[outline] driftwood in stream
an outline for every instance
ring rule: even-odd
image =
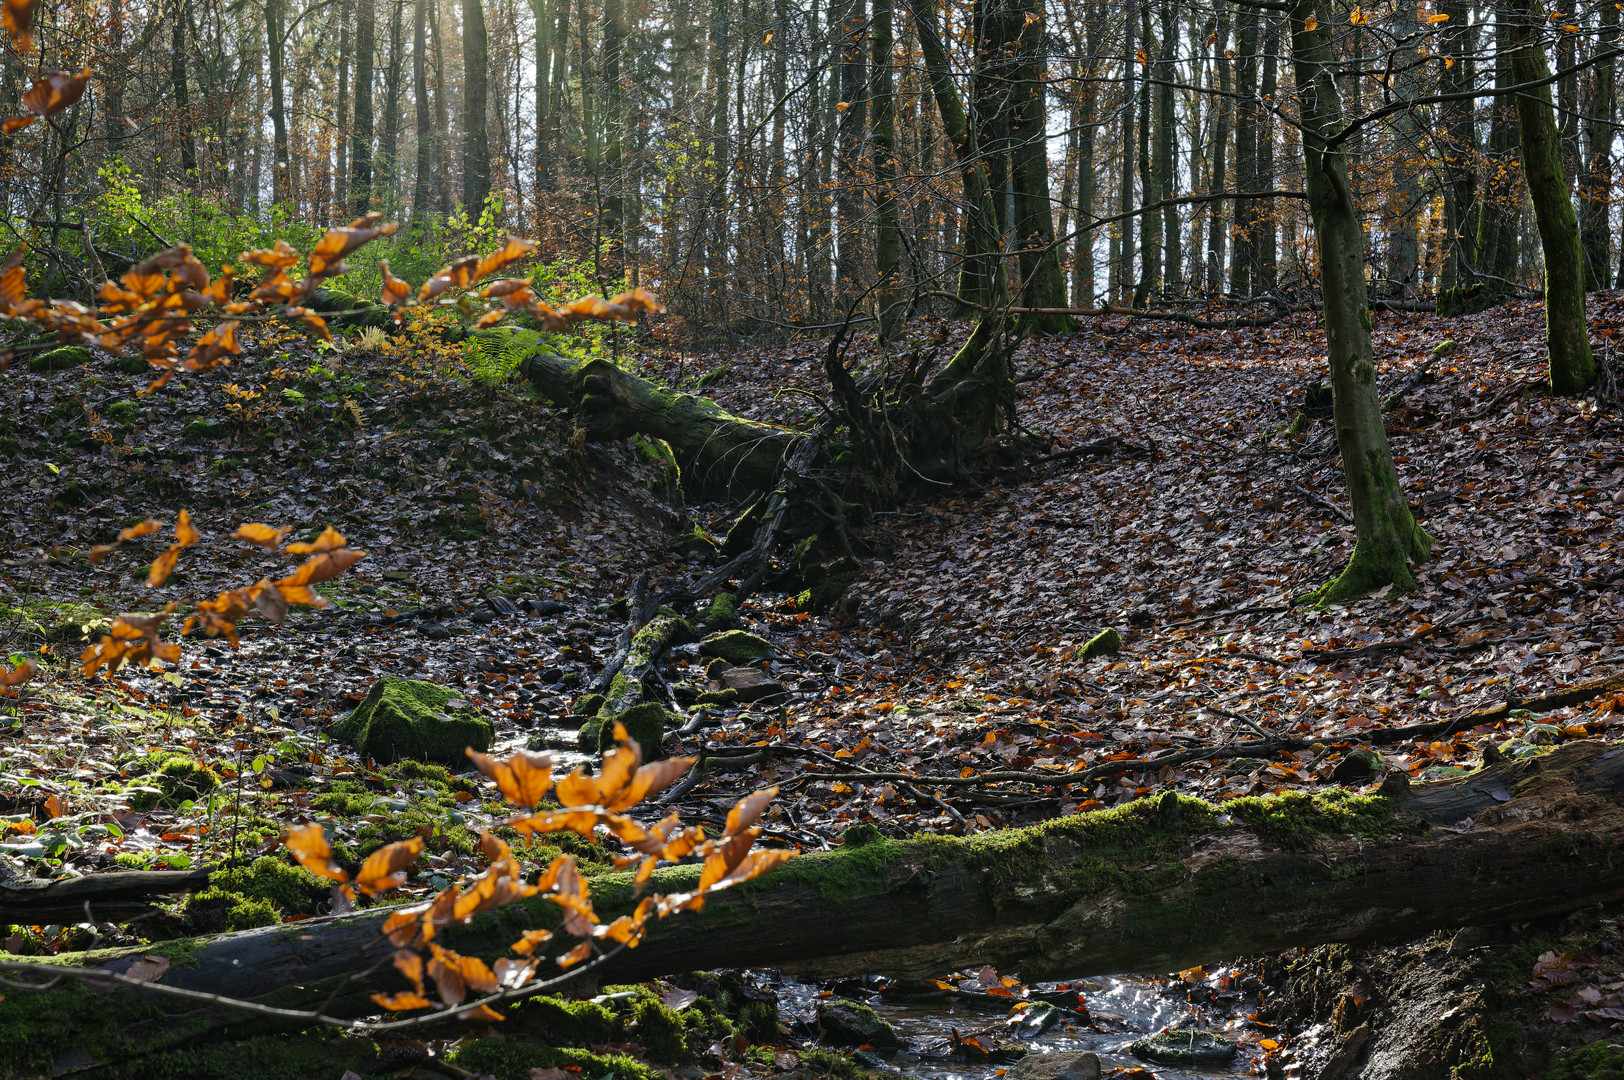
[[[542,335],[533,331],[499,327],[474,334],[483,345],[519,359],[518,370],[553,404],[579,410],[588,439],[604,441],[640,434],[666,441],[675,453],[689,489],[753,493],[769,487],[786,450],[801,437],[796,432],[733,415],[706,397],[675,392],[599,359],[582,365],[553,352]]]
[[[641,946],[618,956],[598,974],[605,981],[635,980],[699,968],[769,966],[813,977],[877,972],[919,978],[986,963],[1035,979],[1130,971],[1161,972],[1243,955],[1323,942],[1410,937],[1433,929],[1526,919],[1624,896],[1624,748],[1587,740],[1540,757],[1495,765],[1459,779],[1411,786],[1395,773],[1376,796],[1294,793],[1213,806],[1169,793],[1108,811],[973,838],[855,839],[836,852],[805,855],[772,874],[710,899],[703,910],[657,924]],[[373,1012],[368,993],[402,988],[378,929],[389,908],[165,945],[156,950],[174,958],[161,982],[232,997],[347,1016]],[[275,1022],[148,995],[138,989],[62,983],[37,995],[9,989],[0,1004],[0,1048],[28,1046],[37,1071],[41,1052],[59,1053],[55,1069],[176,1045],[228,1026],[236,1033]],[[556,921],[551,903],[535,901],[506,909],[444,937],[451,948],[495,959],[524,927]],[[626,908],[632,895],[625,875],[596,879],[592,895],[601,917]],[[663,893],[693,886],[697,867],[658,871],[652,886]],[[102,953],[82,961],[124,971],[154,949]]]

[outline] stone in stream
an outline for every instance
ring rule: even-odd
[[[826,1041],[848,1046],[880,1048],[896,1048],[901,1046],[901,1041],[892,1026],[867,1006],[848,999],[835,998],[817,1003],[816,1009],[817,1021]]]
[[[724,690],[735,690],[738,702],[749,703],[784,694],[785,689],[782,683],[772,679],[759,670],[753,668],[735,667],[722,671],[717,678]]]
[[[1070,1052],[1029,1054],[1014,1065],[1009,1074],[1015,1080],[1098,1080],[1101,1076],[1101,1066],[1098,1058],[1093,1052]]]
[[[767,658],[774,654],[773,645],[760,636],[741,630],[733,630],[707,636],[699,644],[699,655],[719,657],[735,665],[743,665],[755,660]]]
[[[1158,1064],[1173,1065],[1218,1064],[1230,1061],[1237,1052],[1238,1046],[1226,1037],[1215,1032],[1191,1028],[1180,1028],[1153,1034],[1131,1043],[1130,1050],[1135,1056]]]

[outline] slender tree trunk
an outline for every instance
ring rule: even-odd
[[[1573,394],[1587,389],[1596,378],[1585,315],[1585,271],[1576,218],[1563,165],[1562,143],[1548,84],[1550,73],[1541,39],[1545,18],[1539,0],[1511,0],[1512,78],[1519,83],[1541,82],[1537,87],[1521,91],[1517,96],[1522,159],[1542,243],[1545,266],[1545,305],[1550,384],[1554,393]]]
[[[536,51],[535,64],[536,110],[535,161],[533,182],[538,204],[543,193],[550,190],[552,167],[550,137],[552,39],[554,19],[552,5],[546,0],[531,0],[531,8],[535,23]]]
[[[603,12],[602,60],[604,135],[603,167],[605,196],[602,202],[602,230],[610,242],[615,288],[619,289],[626,276],[625,234],[627,229],[623,146],[626,138],[624,100],[622,94],[622,66],[628,35],[622,0],[604,0]]]
[[[1014,206],[1014,231],[1022,284],[1022,306],[1037,308],[1066,307],[1065,283],[1055,242],[1054,222],[1048,171],[1044,33],[1046,26],[1041,3],[1025,12],[1015,9],[1021,20],[1014,46],[1018,51],[1012,74],[1011,145],[1011,178]],[[1074,330],[1076,321],[1065,315],[1029,315],[1023,321],[1031,328],[1048,334]]]
[[[1133,178],[1135,174],[1134,129],[1135,76],[1137,68],[1135,38],[1138,17],[1135,5],[1149,0],[1131,0],[1126,6],[1124,25],[1125,42],[1123,72],[1124,97],[1121,112],[1121,126],[1120,141],[1121,165],[1118,176],[1118,221],[1115,236],[1109,286],[1112,302],[1121,304],[1132,291],[1134,259],[1134,232],[1133,219],[1129,214],[1134,206]]]
[[[479,219],[491,188],[491,162],[487,129],[488,69],[487,39],[482,0],[462,0],[463,86],[463,164],[462,191],[464,211],[472,222]]]
[[[881,340],[888,342],[896,337],[906,305],[900,300],[897,277],[901,256],[901,234],[896,192],[896,130],[893,94],[892,55],[894,44],[892,0],[873,0],[870,67],[871,137],[872,164],[876,194],[877,239],[876,246],[877,287],[874,296]]]
[[[1407,110],[1394,118],[1395,183],[1392,199],[1393,211],[1388,242],[1387,279],[1384,291],[1398,298],[1409,298],[1414,294],[1419,263],[1419,242],[1416,222],[1420,193],[1420,124],[1415,114]],[[1418,96],[1418,70],[1416,49],[1410,43],[1419,31],[1415,0],[1400,0],[1395,9],[1394,32],[1401,44],[1394,54],[1397,96],[1401,100],[1411,100]]]
[[[1262,295],[1273,292],[1278,285],[1277,214],[1273,201],[1252,200],[1252,229],[1254,236],[1254,290]],[[1279,186],[1275,181],[1275,161],[1273,139],[1273,114],[1261,106],[1256,113],[1256,182],[1258,190],[1270,190]],[[1278,89],[1278,58],[1281,44],[1280,19],[1269,12],[1265,29],[1261,70],[1261,100],[1272,105]]]
[[[337,163],[334,178],[335,200],[338,208],[347,208],[349,204],[349,158],[351,89],[350,84],[352,41],[351,32],[355,3],[367,0],[346,0],[339,7],[339,50],[337,78],[335,146]]]
[[[1212,138],[1210,142],[1210,180],[1207,192],[1213,196],[1226,191],[1229,124],[1234,107],[1228,95],[1231,89],[1230,66],[1228,50],[1230,6],[1227,0],[1218,0],[1214,46],[1214,69],[1219,95],[1212,103]],[[1214,203],[1209,211],[1206,262],[1206,290],[1216,294],[1223,292],[1228,233],[1220,203]]]
[[[357,7],[357,20],[353,125],[350,152],[350,196],[354,214],[358,217],[370,212],[373,200],[373,141],[374,131],[373,89],[376,13],[376,0],[355,0]]]
[[[380,181],[379,200],[392,210],[398,206],[399,158],[400,129],[402,124],[401,103],[404,57],[403,0],[388,0],[390,5],[389,52],[384,82],[385,116],[379,151],[374,164]]]
[[[195,191],[201,179],[192,134],[195,119],[191,114],[188,84],[188,69],[186,49],[186,29],[190,14],[190,4],[182,0],[174,7],[170,60],[170,82],[175,101],[176,120],[175,127],[179,149],[184,186]]]
[[[274,166],[273,197],[278,202],[291,205],[292,195],[290,168],[289,137],[284,92],[282,0],[266,0],[267,61],[270,90]]]
[[[434,116],[432,172],[435,186],[435,211],[443,217],[448,216],[451,210],[450,181],[450,152],[449,93],[445,75],[446,63],[446,45],[442,28],[442,15],[438,0],[431,0],[429,29],[433,38],[432,52],[434,80],[432,90],[432,104]]]
[[[1402,592],[1416,587],[1408,561],[1425,559],[1433,541],[1415,522],[1400,490],[1385,431],[1371,345],[1371,316],[1366,285],[1363,230],[1351,189],[1347,158],[1342,146],[1327,148],[1327,139],[1343,127],[1343,113],[1336,82],[1332,5],[1318,0],[1291,0],[1293,62],[1301,116],[1306,186],[1320,257],[1326,346],[1333,393],[1334,422],[1356,529],[1355,551],[1342,574],[1308,598],[1324,606],[1390,584]]]
[[[994,286],[1000,243],[986,162],[981,154],[975,129],[966,116],[939,30],[935,0],[909,0],[929,81],[961,178],[963,224],[957,295],[965,303],[960,315],[994,303]]]
[[[1489,181],[1478,198],[1477,247],[1480,265],[1476,268],[1483,277],[1482,299],[1477,304],[1494,302],[1514,290],[1517,260],[1517,224],[1522,196],[1522,186],[1516,183],[1515,152],[1518,144],[1520,112],[1514,94],[1498,94],[1493,98],[1488,153]],[[1496,9],[1495,42],[1495,82],[1497,90],[1515,84],[1512,60],[1512,25],[1516,18],[1517,0],[1501,0]]]
[[[1184,291],[1181,233],[1178,207],[1170,202],[1178,193],[1175,152],[1177,143],[1175,91],[1171,84],[1177,80],[1175,65],[1179,32],[1176,7],[1170,0],[1163,0],[1160,16],[1162,43],[1158,65],[1156,155],[1160,189],[1156,197],[1164,201],[1162,230],[1164,254],[1162,280],[1164,291],[1176,295]]]
[[[1244,3],[1237,18],[1237,55],[1235,71],[1234,90],[1239,97],[1236,116],[1234,188],[1238,194],[1257,190],[1258,88],[1258,10]],[[1255,200],[1236,198],[1231,204],[1232,259],[1230,269],[1230,292],[1238,297],[1251,296],[1256,255],[1256,245],[1251,223],[1256,210]]]
[[[840,26],[841,56],[838,68],[841,106],[838,125],[839,148],[835,196],[837,253],[836,268],[836,286],[842,305],[854,303],[862,289],[861,228],[862,206],[858,175],[866,124],[867,104],[864,92],[866,60],[862,37],[866,20],[866,0],[846,0]]]
[[[1139,204],[1144,207],[1154,202],[1160,186],[1157,160],[1153,155],[1153,114],[1152,105],[1154,72],[1152,61],[1156,48],[1151,22],[1151,0],[1142,0],[1139,8],[1140,30],[1140,71],[1143,77],[1139,85],[1138,112],[1138,160],[1140,168]],[[1162,263],[1161,214],[1149,209],[1138,214],[1141,239],[1139,276],[1133,293],[1132,306],[1145,307],[1153,291],[1159,288]]]
[[[1616,65],[1613,59],[1598,60],[1590,74],[1591,92],[1587,111],[1585,165],[1581,190],[1582,230],[1587,289],[1605,289],[1610,282],[1609,222],[1612,187],[1612,147],[1616,109],[1615,77]],[[1601,31],[1593,48],[1604,55],[1616,47],[1619,37],[1619,9],[1611,3],[1601,5],[1600,15]]]
[[[428,87],[426,49],[427,44],[426,23],[426,8],[435,0],[415,0],[413,28],[413,66],[412,70],[416,139],[411,218],[414,231],[425,225],[431,212],[431,188],[433,165],[433,138]]]
[[[1473,282],[1472,274],[1479,261],[1475,229],[1477,183],[1474,162],[1477,152],[1477,138],[1471,101],[1458,99],[1441,104],[1444,191],[1444,248],[1438,292],[1439,315],[1459,314],[1465,306],[1464,290]],[[1450,16],[1443,26],[1440,45],[1446,65],[1440,76],[1440,93],[1459,94],[1474,84],[1474,60],[1477,29],[1469,23],[1466,0],[1438,0],[1438,13]]]

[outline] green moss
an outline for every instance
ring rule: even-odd
[[[1223,803],[1223,810],[1247,823],[1263,838],[1289,849],[1301,849],[1310,845],[1317,836],[1329,833],[1356,835],[1372,839],[1390,837],[1396,830],[1391,804],[1384,797],[1355,795],[1340,789],[1310,794],[1299,791],[1284,792],[1266,797],[1246,797]]]
[[[738,693],[736,689],[728,688],[717,691],[707,691],[699,693],[694,704],[701,705],[726,705],[737,701]]]
[[[738,623],[738,615],[733,596],[724,592],[713,598],[702,618],[703,625],[713,632],[734,628]]]
[[[109,619],[93,606],[75,601],[41,600],[27,601],[14,607],[0,606],[0,624],[21,623],[24,632],[49,644],[82,642],[109,626]]]
[[[145,358],[137,356],[127,356],[119,358],[117,366],[120,372],[130,375],[143,375],[153,370],[152,366]]]
[[[676,1065],[691,1055],[683,1018],[646,987],[638,987],[638,995],[634,1001],[626,1034],[642,1046],[650,1060],[664,1065]]]
[[[507,1039],[475,1039],[463,1045],[447,1059],[454,1065],[478,1074],[490,1074],[498,1080],[528,1080],[531,1069],[580,1067],[582,1080],[595,1080],[612,1075],[618,1080],[665,1080],[665,1071],[641,1063],[623,1054],[596,1054],[581,1050],[543,1046]]]
[[[774,652],[773,646],[763,638],[742,630],[733,630],[709,636],[700,642],[699,650],[701,655],[718,657],[736,665],[741,665],[772,656]]]
[[[1091,659],[1098,656],[1112,654],[1120,650],[1123,644],[1123,640],[1120,633],[1113,628],[1107,628],[1094,636],[1085,644],[1079,654],[1080,659]]]
[[[645,761],[663,759],[663,745],[668,714],[658,702],[644,702],[624,711],[613,719],[624,726],[629,736],[639,744]],[[604,753],[615,746],[614,722],[605,720],[599,726],[599,739],[597,749]]]
[[[622,1033],[622,1025],[616,1015],[602,1005],[594,1002],[564,999],[552,996],[540,996],[523,1001],[511,1009],[515,1028],[540,1033],[550,1044],[599,1045],[618,1040]]]
[[[348,1070],[363,1074],[378,1055],[371,1039],[339,1037],[323,1031],[304,1034],[265,1036],[221,1042],[204,1042],[200,1046],[135,1057],[83,1074],[96,1080],[244,1080],[250,1076],[257,1080],[308,1080],[313,1077],[336,1076]]]
[[[201,419],[195,419],[184,426],[182,433],[182,442],[189,444],[199,444],[210,440],[216,437],[222,429],[222,425]]]
[[[829,573],[797,596],[796,603],[799,609],[821,614],[832,609],[861,575],[855,571]]]
[[[218,870],[211,874],[209,880],[210,887],[237,895],[248,900],[266,903],[283,916],[299,913],[314,913],[316,904],[330,894],[330,886],[315,875],[276,856],[266,854],[248,866]]]
[[[596,716],[601,709],[606,700],[603,694],[592,693],[582,696],[573,703],[570,710],[572,714],[582,716]]]
[[[131,805],[137,809],[147,809],[158,805],[175,806],[186,801],[194,801],[220,786],[222,780],[214,770],[189,757],[165,752],[157,752],[142,759],[142,764],[151,770],[137,777],[132,786],[145,789],[131,792]]]
[[[87,347],[70,345],[60,347],[37,354],[29,358],[28,365],[31,371],[46,372],[63,370],[88,363],[92,357]]]
[[[1624,1048],[1604,1040],[1568,1052],[1559,1057],[1543,1074],[1545,1080],[1624,1080]]]
[[[488,751],[494,734],[493,725],[468,705],[451,706],[451,702],[462,700],[450,690],[427,682],[387,677],[376,682],[364,701],[349,715],[334,725],[333,736],[374,758],[390,762],[406,758],[458,766],[466,762],[465,748]]]
[[[279,924],[282,919],[277,907],[268,901],[261,899],[253,899],[216,887],[211,887],[188,896],[184,909],[184,921],[192,934],[209,934],[238,931]]]

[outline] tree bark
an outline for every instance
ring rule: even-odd
[[[426,46],[426,6],[434,0],[416,0],[414,7],[413,38],[413,65],[412,69],[416,140],[411,219],[413,231],[423,228],[430,213],[433,133],[431,127],[430,105],[428,90]]]
[[[491,163],[487,125],[488,66],[487,57],[487,39],[482,0],[462,0],[462,34],[464,83],[462,196],[464,212],[472,223],[480,221],[491,187]]]
[[[1542,44],[1543,10],[1538,0],[1512,0],[1512,75],[1514,82],[1541,84],[1517,94],[1522,160],[1540,234],[1545,262],[1545,306],[1550,386],[1556,394],[1575,394],[1587,389],[1595,379],[1595,366],[1590,346],[1585,311],[1585,267],[1576,218],[1563,165],[1563,149],[1548,82],[1551,75]]]
[[[1219,0],[1214,45],[1214,69],[1219,94],[1210,106],[1213,111],[1210,180],[1207,193],[1215,195],[1225,191],[1228,127],[1234,104],[1228,96],[1230,89],[1230,60],[1226,54],[1229,35],[1229,2]],[[1206,290],[1215,295],[1223,291],[1227,236],[1220,203],[1211,209],[1209,221],[1206,260]]]
[[[1612,185],[1612,148],[1616,110],[1615,81],[1615,60],[1605,59],[1597,62],[1590,75],[1591,91],[1586,128],[1586,160],[1581,189],[1583,213],[1582,230],[1587,286],[1591,290],[1606,288],[1610,282],[1609,219]],[[1594,45],[1596,51],[1605,54],[1616,47],[1619,36],[1619,9],[1611,4],[1603,4],[1600,13],[1601,31]]]
[[[1515,921],[1569,911],[1624,896],[1624,753],[1593,740],[1569,744],[1545,756],[1498,764],[1458,779],[1412,786],[1398,771],[1369,799],[1293,793],[1219,807],[1167,793],[1109,811],[1067,817],[1028,829],[966,838],[852,841],[832,852],[803,855],[781,870],[710,898],[702,910],[656,924],[639,948],[622,953],[594,975],[628,982],[701,968],[769,966],[810,978],[876,974],[925,979],[988,963],[1030,981],[1127,972],[1160,973],[1247,955],[1322,943],[1409,938],[1437,929]],[[391,908],[162,945],[175,960],[159,980],[168,985],[342,1016],[377,1012],[367,994],[401,989],[379,929]],[[0,1013],[12,1049],[0,1052],[7,1076],[49,1074],[172,1047],[228,1028],[233,1036],[276,1023],[115,986],[91,992],[69,981],[38,996],[8,988]],[[443,934],[437,941],[462,953],[497,958],[525,928],[557,923],[556,905],[537,898]],[[595,878],[591,896],[601,918],[610,918],[634,903],[628,874]],[[664,893],[693,887],[698,866],[657,870],[650,887]],[[83,961],[116,973],[154,948],[84,956]],[[55,1067],[18,1067],[54,1051]]]
[[[190,13],[190,5],[183,0],[175,5],[172,14],[173,21],[170,60],[170,79],[175,101],[175,122],[183,175],[183,184],[187,189],[197,191],[200,179],[192,135],[195,119],[191,114],[189,97],[186,46],[186,28]]]
[[[270,89],[274,168],[273,197],[276,202],[291,203],[292,196],[287,115],[284,97],[283,26],[282,0],[266,0],[265,15],[267,38],[267,60]]]
[[[355,52],[353,125],[351,135],[349,196],[353,214],[358,218],[369,212],[373,201],[373,151],[372,142],[374,131],[373,88],[376,16],[376,0],[357,0],[357,23]]]
[[[899,298],[898,278],[901,259],[901,236],[896,187],[896,131],[892,68],[894,41],[892,0],[874,0],[871,33],[870,81],[872,166],[874,174],[877,227],[875,308],[882,342],[890,342],[896,337],[906,306]]]
[[[1332,387],[1335,426],[1356,529],[1355,550],[1343,574],[1307,598],[1324,606],[1391,583],[1401,592],[1416,587],[1408,561],[1427,558],[1433,540],[1415,523],[1400,490],[1384,426],[1371,344],[1371,314],[1366,283],[1364,238],[1351,187],[1346,153],[1342,145],[1328,146],[1328,140],[1343,127],[1343,112],[1336,84],[1337,64],[1332,45],[1332,12],[1318,9],[1318,0],[1293,0],[1291,14],[1293,64],[1301,110],[1306,187],[1320,258],[1326,343]]]
[[[1014,214],[1013,225],[1021,282],[1022,305],[1031,308],[1062,308],[1067,302],[1064,278],[1056,245],[1048,168],[1044,33],[1046,25],[1041,4],[1029,10],[1014,9],[1021,17],[1011,81],[1010,169]],[[1044,333],[1062,333],[1076,328],[1075,319],[1062,315],[1023,316],[1028,328]]]
[[[335,203],[341,213],[349,204],[349,179],[350,100],[351,28],[354,0],[347,0],[338,7],[339,31],[339,50],[337,76],[335,147],[336,153],[336,166],[334,178]]]
[[[1473,161],[1478,149],[1471,101],[1461,99],[1444,103],[1441,107],[1444,190],[1444,248],[1438,292],[1438,310],[1441,315],[1462,313],[1464,289],[1470,285],[1478,260],[1474,226],[1477,182]],[[1450,16],[1442,28],[1441,50],[1447,66],[1440,78],[1439,92],[1447,94],[1461,93],[1474,82],[1476,27],[1470,25],[1465,0],[1438,0],[1438,13]]]

